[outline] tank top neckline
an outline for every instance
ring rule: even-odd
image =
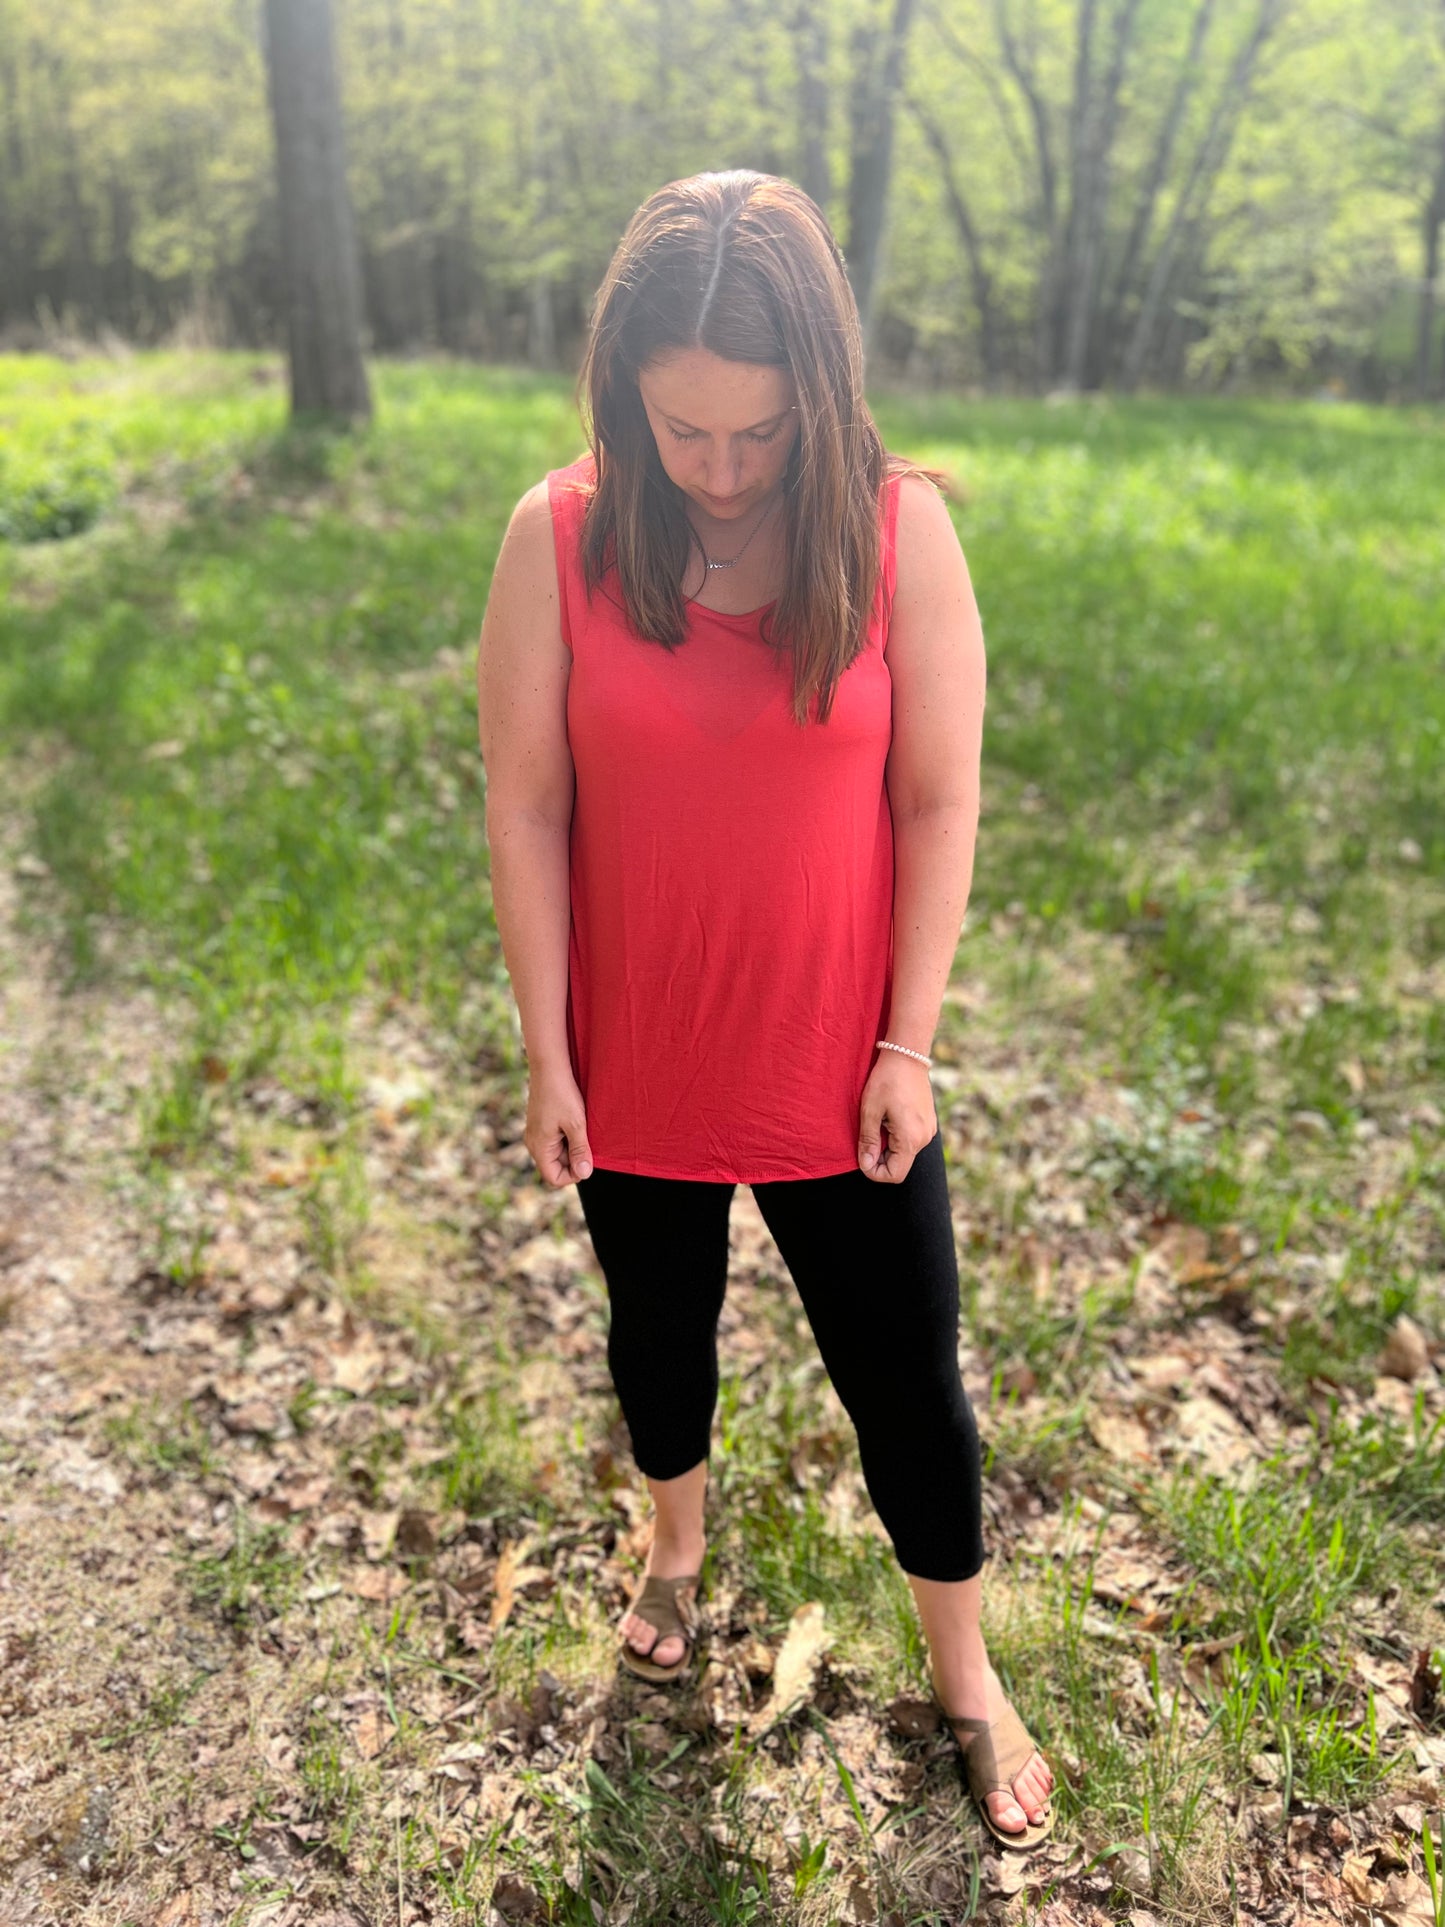
[[[775,598],[753,610],[738,612],[721,611],[700,603],[695,598],[685,597],[684,602],[688,609],[724,621],[755,621],[776,607],[780,598]]]

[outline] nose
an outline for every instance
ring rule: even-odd
[[[714,458],[706,471],[705,489],[708,493],[721,498],[727,497],[739,492],[741,481],[741,459],[730,452]]]

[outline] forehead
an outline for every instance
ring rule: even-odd
[[[789,408],[796,398],[791,372],[780,366],[726,360],[705,350],[693,349],[654,359],[639,374],[639,388],[650,407],[684,420],[696,428],[726,433],[749,427]]]

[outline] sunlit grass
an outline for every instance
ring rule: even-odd
[[[1353,1615],[1394,1583],[1418,1606],[1444,1509],[1440,1425],[1322,1411],[1331,1390],[1368,1392],[1395,1317],[1439,1321],[1437,1286],[1417,1256],[1445,1238],[1441,1153],[1427,1121],[1445,1075],[1445,753],[1439,639],[1445,619],[1445,431],[1436,416],[1331,405],[1088,400],[1066,405],[876,399],[888,444],[949,469],[989,650],[983,817],[961,966],[982,994],[982,1020],[946,1004],[937,1043],[953,1191],[968,1216],[959,1242],[965,1341],[992,1374],[985,1470],[1068,1510],[1086,1486],[1134,1509],[1185,1574],[1175,1625],[1105,1638],[1087,1551],[1022,1569],[990,1628],[990,1648],[1033,1729],[1082,1765],[1059,1789],[1064,1820],[1092,1843],[1145,1842],[1162,1902],[1197,1918],[1214,1791],[1268,1758],[1299,1797],[1358,1805],[1390,1765],[1347,1662]],[[516,498],[583,447],[565,381],[465,365],[373,364],[377,421],[358,437],[288,433],[274,357],[141,355],[119,363],[0,359],[0,737],[23,826],[25,928],[56,935],[71,983],[152,981],[172,1000],[175,1046],[139,1105],[140,1177],[159,1293],[200,1289],[210,1234],[174,1173],[251,1181],[263,1151],[289,1161],[299,1254],[348,1306],[411,1325],[429,1362],[463,1342],[446,1308],[389,1295],[366,1253],[375,1197],[348,1021],[362,998],[415,1008],[506,1103],[524,1088],[489,892],[472,663],[491,565]],[[630,1880],[658,1918],[760,1919],[818,1901],[837,1872],[828,1841],[798,1838],[786,1882],[752,1846],[746,1749],[687,1736],[674,1793],[645,1744],[573,1787],[531,1776],[545,1828],[508,1841],[489,1823],[449,1857],[415,1814],[378,1848],[464,1908],[502,1867],[579,1921]],[[1263,1261],[1232,1312],[1271,1355],[1294,1436],[1246,1485],[1191,1467],[1152,1483],[1103,1464],[1087,1422],[1140,1320],[1133,1274],[1103,1271],[1064,1292],[1038,1251],[1124,1222],[1251,1232]],[[721,1526],[708,1557],[744,1584],[770,1638],[803,1599],[821,1599],[867,1695],[922,1686],[925,1650],[887,1545],[830,1513],[805,1467],[851,1459],[805,1334],[779,1315],[765,1373],[723,1378],[709,1504]],[[478,1370],[467,1387],[432,1387],[439,1445],[422,1474],[433,1500],[557,1558],[577,1515],[597,1522],[583,1419],[539,1442],[514,1388],[524,1366],[504,1319],[466,1333]],[[292,1610],[302,1572],[278,1535],[236,1509],[234,1536],[181,1566],[194,1605],[239,1630]],[[601,1636],[587,1583],[568,1580],[543,1600],[520,1598],[488,1659],[507,1690],[593,1663]],[[193,1412],[134,1407],[108,1421],[116,1455],[162,1479],[212,1479],[218,1447]],[[1009,1157],[1036,1098],[972,1102],[976,1040],[1005,1040],[1070,1124],[1056,1167]],[[338,1854],[364,1835],[362,1782],[321,1717],[305,1730],[301,1781]],[[377,1495],[406,1470],[416,1416],[398,1391],[334,1458],[351,1490]],[[385,1639],[386,1667],[444,1668],[403,1600]],[[741,1845],[681,1834],[700,1774]],[[1381,1132],[1412,1148],[1383,1190],[1361,1181],[1354,1163]],[[334,1392],[307,1376],[286,1415],[323,1435]],[[1308,1293],[1272,1274],[1272,1258],[1329,1253]],[[1180,1660],[1203,1637],[1232,1641],[1201,1686]],[[287,1097],[262,1123],[237,1102],[263,1078]],[[489,1229],[507,1213],[509,1186],[489,1181],[475,1202]],[[778,1734],[766,1768],[791,1768],[802,1726]],[[39,1074],[62,1084],[82,1068],[58,1058]],[[1108,1086],[1111,1116],[1072,1105]]]

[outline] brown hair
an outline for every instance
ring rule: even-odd
[[[786,585],[762,627],[765,641],[793,652],[795,721],[804,725],[815,693],[818,721],[828,720],[837,679],[864,647],[879,580],[882,491],[888,476],[917,471],[942,484],[941,475],[886,451],[864,398],[862,329],[842,255],[820,209],[801,188],[781,177],[740,169],[698,174],[660,188],[633,214],[597,293],[576,395],[597,472],[582,531],[584,577],[589,598],[615,566],[630,625],[638,635],[672,650],[685,640],[686,610],[681,586],[695,532],[662,465],[639,392],[637,375],[659,352],[700,347],[728,360],[785,367],[794,378],[800,421],[783,479],[788,557]]]

